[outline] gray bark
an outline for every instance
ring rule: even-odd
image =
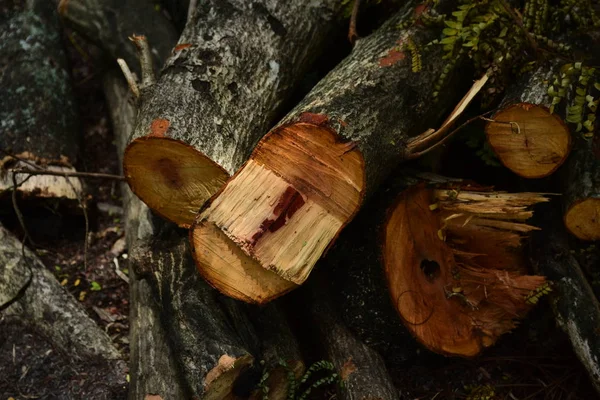
[[[134,34],[146,36],[150,45],[156,68],[161,68],[165,59],[169,56],[173,46],[176,42],[178,35],[175,29],[161,10],[155,8],[155,2],[151,0],[62,0],[59,6],[59,12],[64,21],[76,31],[103,49],[114,62],[118,58],[124,58],[131,70],[139,73],[139,62],[134,44],[128,38]]]
[[[163,399],[178,399],[185,398],[184,385],[178,381],[175,357],[168,343],[167,334],[160,319],[160,309],[157,304],[148,281],[135,275],[136,265],[130,265],[130,305],[131,309],[129,318],[130,328],[130,376],[129,399],[134,400],[143,399],[148,395],[159,395]],[[120,160],[128,137],[134,125],[137,108],[125,81],[122,77],[120,71],[112,70],[105,75],[103,84]],[[150,212],[146,206],[130,192],[128,185],[124,183],[120,187],[126,214],[125,220],[126,238],[129,251],[134,250],[140,241],[146,240],[152,236],[154,229]]]
[[[315,276],[313,281],[303,288],[310,315],[310,322],[315,334],[324,350],[326,359],[333,363],[344,384],[337,388],[337,395],[340,400],[368,400],[372,399],[383,400],[399,399],[398,390],[394,387],[383,360],[379,354],[355,337],[338,317],[338,313],[328,296],[328,291],[324,281],[319,281],[319,277]]]
[[[304,113],[318,114],[328,118],[330,126],[339,134],[340,138],[356,144],[365,159],[366,184],[365,195],[370,197],[395,165],[410,158],[406,147],[408,139],[422,133],[429,128],[438,129],[438,119],[449,112],[462,96],[462,90],[446,86],[437,103],[433,98],[434,89],[448,60],[442,60],[441,46],[425,47],[430,41],[439,37],[439,29],[416,24],[406,29],[399,29],[397,25],[410,19],[418,2],[410,0],[401,10],[370,36],[358,40],[351,54],[317,84],[305,98],[283,119],[282,124],[295,121]],[[386,66],[380,64],[390,53],[409,37],[421,51],[422,71],[412,73],[410,51],[402,48],[403,56]],[[467,83],[467,88],[472,82],[471,75],[465,73],[448,79],[452,87]],[[442,1],[439,7],[447,7],[453,1]]]
[[[91,362],[104,362],[104,377],[111,390],[117,391],[125,385],[126,367],[121,355],[108,336],[86,313],[82,307],[57,281],[33,252],[26,248],[9,232],[0,225],[0,293],[3,293],[0,309],[0,331],[5,332],[2,339],[13,340],[8,334],[15,335],[24,330],[10,330],[8,325],[16,323],[33,330],[44,336],[63,354],[68,354],[74,363]],[[93,398],[104,398],[95,394]]]
[[[531,256],[533,266],[553,283],[553,290],[549,297],[558,324],[569,337],[575,354],[586,369],[594,387],[600,394],[600,337],[597,332],[600,321],[600,305],[584,275],[579,264],[572,254],[567,240],[567,236],[560,222],[559,213],[551,209],[551,205],[546,205],[544,210],[539,210],[538,214],[545,217],[539,218],[539,225],[543,230],[532,235]]]
[[[32,157],[38,157],[64,165],[75,165],[78,154],[78,115],[72,91],[69,69],[60,34],[60,24],[51,2],[31,1],[22,1],[8,12],[0,15],[0,87],[2,87],[2,100],[0,104],[0,148],[15,154],[26,152],[32,153]]]
[[[332,29],[341,4],[339,0],[321,0],[306,2],[264,0],[251,2],[243,0],[212,0],[199,2],[196,12],[188,22],[178,42],[178,49],[167,61],[160,80],[147,91],[131,141],[147,136],[153,120],[166,119],[170,124],[165,136],[191,145],[221,166],[230,174],[234,173],[246,159],[255,144],[271,126],[292,90],[310,63],[318,54]]]

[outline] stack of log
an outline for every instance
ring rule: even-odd
[[[544,178],[561,170],[564,217],[530,222],[539,203],[550,203],[553,195],[529,191],[510,193],[466,181],[395,167],[418,158],[446,141],[459,118],[487,81],[487,75],[473,84],[470,74],[454,74],[444,96],[431,101],[446,63],[440,46],[422,53],[422,70],[416,74],[407,45],[422,48],[439,36],[439,28],[413,21],[424,11],[419,1],[409,1],[370,35],[357,40],[351,52],[297,104],[290,104],[299,83],[340,27],[341,0],[320,0],[311,2],[223,0],[169,1],[170,19],[150,1],[61,0],[57,10],[65,24],[99,47],[100,62],[106,62],[103,83],[125,181],[121,187],[126,214],[126,236],[130,257],[131,326],[130,399],[181,399],[288,398],[307,369],[284,296],[293,290],[304,306],[299,315],[309,324],[323,354],[344,384],[336,388],[338,399],[400,399],[388,370],[393,358],[407,360],[419,346],[446,356],[475,357],[515,328],[542,296],[550,293],[558,323],[564,328],[596,388],[600,391],[600,366],[595,329],[600,318],[600,308],[561,231],[566,228],[577,240],[600,240],[600,163],[594,142],[573,135],[563,110],[552,110],[545,82],[559,69],[559,59],[543,64],[511,89],[485,128],[488,142],[503,165],[522,178]],[[11,19],[1,20],[8,32],[0,52],[28,66],[28,57],[54,60],[13,77],[2,68],[0,78],[14,100],[0,106],[3,130],[0,147],[7,150],[1,192],[81,201],[82,183],[69,175],[77,158],[76,120],[62,50],[55,49],[59,27],[43,20],[56,17],[54,9],[31,0],[24,10],[13,10]],[[56,331],[57,346],[87,340],[108,365],[106,374],[123,374],[122,358],[100,332],[95,332],[77,310],[55,317],[38,311],[45,299],[30,293],[34,289],[65,297],[61,287],[48,281],[33,253],[19,251],[15,239],[6,239],[1,247],[0,304],[3,315],[24,317],[49,333],[48,318],[83,321],[83,335]],[[23,96],[24,78],[35,82],[39,73],[58,77],[30,90],[38,95]],[[43,182],[29,179],[40,169],[62,173]],[[440,8],[456,6],[454,0],[439,0]],[[535,251],[528,253],[527,237],[534,236]],[[71,299],[59,298],[56,303],[72,308]],[[37,36],[41,28],[54,31]],[[11,237],[0,227],[0,236]]]

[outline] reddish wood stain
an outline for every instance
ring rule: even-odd
[[[297,122],[301,122],[310,123],[320,126],[327,124],[329,121],[329,117],[326,115],[322,114],[318,114],[305,112],[300,115]]]
[[[164,119],[156,119],[152,121],[149,135],[155,137],[164,137],[166,132],[170,126],[170,122],[168,120]]]
[[[384,57],[379,60],[379,65],[382,67],[386,67],[391,66],[402,60],[406,57],[404,53],[404,52],[399,51],[398,48],[394,48],[389,51],[387,56]]]
[[[177,52],[190,47],[193,45],[188,43],[182,43],[184,44],[179,44],[175,46],[173,52]]]
[[[519,106],[526,111],[528,111],[535,107],[537,107],[533,104],[527,103],[520,103]]]
[[[416,6],[414,10],[415,16],[418,17],[422,14],[429,9],[429,8],[426,3],[422,3],[422,4]]]
[[[267,230],[270,232],[275,232],[283,226],[305,203],[305,202],[301,194],[290,185],[284,192],[280,198],[273,211],[273,213],[276,217],[276,219],[265,219],[261,224],[257,232],[252,237],[252,243],[256,244],[259,239],[265,234]]]
[[[183,184],[182,179],[178,171],[176,163],[172,160],[167,158],[162,158],[156,162],[156,169],[158,173],[162,176],[167,185],[175,189],[179,189]]]

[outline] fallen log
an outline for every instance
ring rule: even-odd
[[[89,381],[83,385],[87,394],[86,398],[97,399],[104,399],[107,393],[112,393],[116,396],[123,393],[126,385],[126,365],[120,352],[116,349],[108,336],[86,313],[80,304],[67,292],[33,252],[23,246],[10,232],[0,225],[0,324],[2,344],[19,342],[17,335],[27,334],[40,336],[61,354],[66,355],[73,367],[73,372],[80,371],[82,364],[89,365]],[[15,347],[12,347],[13,357],[2,357],[0,369],[9,372],[3,364],[10,363],[13,369]],[[43,368],[43,363],[35,362],[40,374],[51,374]],[[36,359],[24,349],[20,348],[19,352],[25,357]],[[62,374],[58,374],[61,380],[69,378]],[[73,389],[70,385],[64,391]]]
[[[539,225],[543,227],[543,231],[533,234],[530,249],[532,263],[538,272],[545,275],[552,283],[553,290],[549,297],[558,325],[569,337],[575,354],[587,371],[594,388],[600,393],[600,337],[597,330],[600,325],[600,305],[579,264],[572,253],[564,227],[560,226],[560,211],[555,207],[549,205],[539,212],[543,218],[537,218]]]
[[[541,178],[551,175],[565,162],[571,149],[571,133],[562,116],[551,112],[552,100],[548,95],[548,82],[560,65],[560,61],[544,62],[534,71],[509,89],[498,111],[493,117],[493,121],[487,124],[485,129],[488,142],[502,164],[518,175],[525,178]]]
[[[373,399],[388,400],[399,399],[399,392],[394,386],[381,356],[354,336],[339,318],[339,314],[328,295],[330,291],[322,276],[315,276],[313,281],[308,283],[301,293],[303,297],[303,304],[307,305],[305,309],[316,342],[323,352],[323,357],[334,365],[340,380],[340,385],[336,386],[337,398],[344,400],[364,400]]]
[[[446,63],[441,56],[441,49],[434,47],[422,54],[421,63],[428,66],[415,73],[404,49],[406,42],[423,49],[439,32],[417,23],[403,30],[397,26],[412,20],[416,2],[410,2],[405,8],[372,35],[358,41],[351,55],[330,72],[283,121],[260,141],[248,161],[205,206],[190,232],[195,260],[203,276],[225,294],[248,302],[264,303],[285,293],[304,281],[319,258],[368,197],[374,192],[395,164],[417,157],[444,137],[447,128],[473,97],[473,91],[463,100],[438,131],[429,128],[458,101],[451,90],[436,103],[433,99],[433,93]],[[278,277],[281,281],[258,286],[256,275],[267,271]],[[466,81],[458,78],[453,81],[459,83]]]
[[[200,207],[246,159],[254,145],[275,120],[297,82],[320,51],[333,28],[341,3],[336,0],[321,0],[309,3],[260,1],[252,3],[240,0],[213,0],[199,3],[193,18],[189,20],[158,82],[146,90],[137,123],[124,157],[125,174],[132,191],[156,213],[182,227],[189,227]],[[251,35],[248,31],[248,26],[254,28]]]
[[[163,399],[177,399],[186,397],[186,386],[178,376],[178,369],[174,354],[168,341],[168,335],[160,317],[160,310],[148,281],[137,276],[135,271],[139,269],[129,258],[130,318],[130,368],[129,399],[145,399],[149,396],[159,396]],[[108,106],[119,156],[121,160],[128,137],[134,126],[137,108],[121,72],[116,69],[106,73],[103,79],[103,88]],[[154,228],[152,217],[147,207],[131,193],[127,184],[123,182],[120,187],[125,211],[125,235],[129,252],[134,251],[139,242],[146,240],[152,235]]]
[[[176,30],[161,11],[145,0],[130,0],[126,2],[118,0],[61,0],[58,7],[58,12],[66,24],[92,42],[100,47],[113,62],[119,58],[124,59],[131,68],[140,73],[139,64],[135,46],[127,39],[134,35],[145,35],[148,39],[155,68],[162,68],[165,59],[169,56],[178,36]]]
[[[591,138],[580,137],[575,138],[574,150],[569,158],[565,167],[566,173],[562,181],[564,190],[563,204],[564,210],[564,223],[569,232],[579,239],[589,241],[600,240],[600,141],[597,133]]]
[[[253,358],[247,347],[229,325],[230,319],[217,299],[217,292],[211,288],[198,276],[195,266],[187,261],[186,240],[159,240],[158,235],[162,229],[172,229],[151,215],[150,211],[124,184],[123,189],[126,212],[126,233],[129,249],[130,270],[133,274],[131,290],[132,296],[131,332],[132,354],[132,385],[131,398],[143,398],[148,395],[157,395],[163,398],[185,398],[196,394],[200,398],[221,398],[233,390],[237,376],[252,364]],[[105,88],[121,157],[134,124],[136,106],[121,77],[113,74],[105,77]]]
[[[0,49],[0,85],[3,89],[3,100],[0,104],[0,119],[2,123],[2,133],[0,141],[0,194],[6,199],[14,189],[22,198],[43,199],[55,199],[66,206],[76,206],[82,191],[82,182],[76,177],[67,178],[58,176],[32,175],[14,172],[22,168],[46,169],[56,172],[74,172],[79,150],[78,123],[77,109],[73,96],[68,65],[61,39],[60,25],[50,2],[19,2],[7,6],[7,12],[0,15],[0,29],[3,33]]]
[[[324,267],[330,269],[332,285],[345,320],[361,339],[381,352],[392,365],[415,358],[415,347],[406,337],[406,330],[429,350],[444,355],[474,356],[495,343],[501,335],[513,329],[533,305],[528,296],[535,296],[537,288],[544,288],[544,277],[527,275],[525,258],[521,247],[523,236],[536,228],[525,223],[532,213],[527,207],[546,198],[534,193],[508,193],[496,192],[465,182],[442,179],[435,183],[428,178],[415,185],[415,178],[409,176],[394,179],[388,192],[380,195],[342,236],[339,243],[323,261]]]

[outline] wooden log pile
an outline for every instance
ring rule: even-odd
[[[7,230],[0,225],[0,327],[17,343],[15,332],[23,327],[39,334],[62,353],[71,353],[78,366],[87,358],[93,360],[93,378],[106,380],[106,391],[85,385],[86,399],[118,397],[127,384],[129,399],[296,399],[319,398],[394,400],[406,395],[398,379],[420,353],[476,360],[524,323],[538,303],[550,304],[557,326],[564,331],[593,388],[600,393],[599,304],[589,283],[594,272],[583,268],[572,254],[600,239],[600,149],[596,124],[600,78],[591,59],[571,60],[597,48],[595,13],[574,20],[567,8],[552,14],[563,33],[543,30],[530,2],[491,0],[484,5],[452,0],[425,2],[410,0],[390,6],[395,12],[369,22],[370,34],[359,38],[361,1],[197,0],[134,1],[64,0],[53,2],[30,0],[1,5],[0,80],[7,96],[0,104],[0,198],[23,226],[22,200],[48,200],[86,212],[85,173],[81,174],[80,129],[62,36],[64,27],[98,47],[94,53],[119,158],[119,184],[124,210],[124,239],[127,247],[130,315],[129,356],[122,354],[39,260]],[[480,171],[455,179],[437,168],[446,145],[466,126],[479,132],[502,166],[516,175],[510,183],[479,184]],[[348,5],[352,11],[349,52],[309,90],[301,89],[310,74],[346,34],[343,16]],[[505,55],[493,51],[519,45],[530,59],[506,73]],[[493,24],[504,18],[519,26],[520,40]],[[589,24],[590,30],[569,38],[570,24]],[[545,36],[546,31],[569,42],[561,47]],[[503,91],[491,106],[480,100]],[[576,48],[568,62],[558,52]],[[9,351],[0,339],[0,354]],[[482,32],[495,38],[487,43]]]

